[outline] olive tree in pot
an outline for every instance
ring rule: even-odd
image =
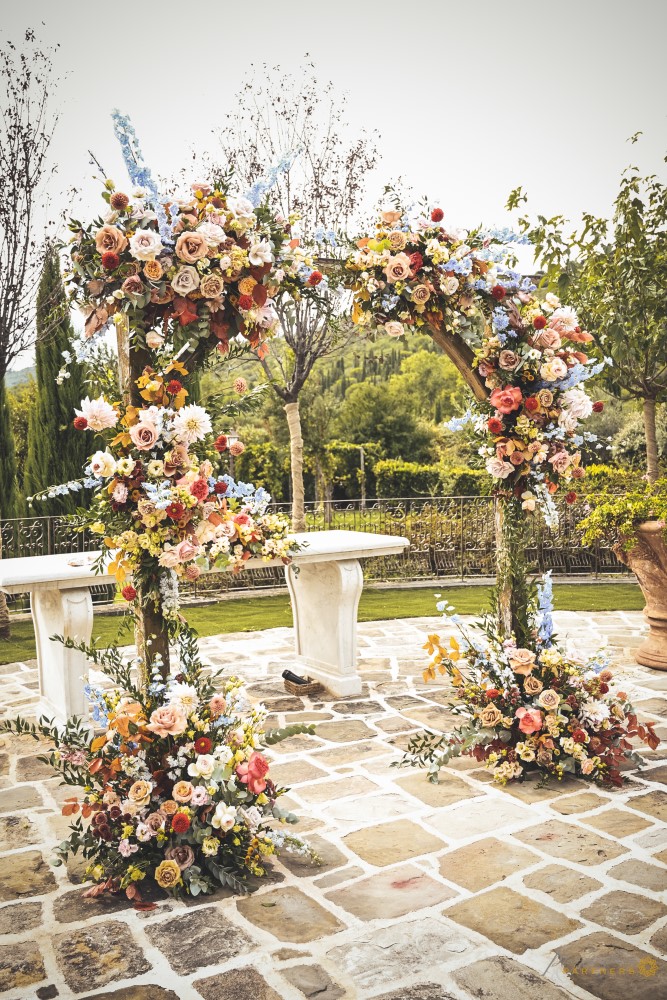
[[[644,483],[634,490],[622,495],[605,494],[590,498],[591,510],[579,526],[584,530],[583,542],[589,544],[603,538],[608,542],[611,538],[614,551],[618,558],[634,572],[640,585],[646,601],[645,616],[649,625],[649,635],[636,651],[636,662],[656,669],[667,670],[667,479],[662,478],[649,486]]]

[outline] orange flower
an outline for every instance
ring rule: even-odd
[[[163,268],[160,262],[156,260],[151,261],[147,261],[144,266],[144,272],[147,278],[152,281],[157,281],[163,276]]]
[[[252,295],[253,289],[258,282],[251,276],[247,276],[240,281],[238,287],[240,295]]]

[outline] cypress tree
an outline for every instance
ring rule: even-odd
[[[9,406],[4,379],[0,379],[0,519],[8,519],[18,515],[18,500],[15,450]]]
[[[83,383],[80,367],[73,366],[70,377],[60,385],[56,385],[56,377],[62,365],[62,352],[70,348],[74,333],[70,322],[69,311],[60,274],[59,258],[55,250],[50,250],[45,259],[37,297],[37,326],[36,361],[37,400],[30,417],[28,432],[28,452],[23,483],[26,495],[31,495],[50,486],[79,478],[90,448],[90,435],[73,429],[74,407],[80,405]],[[49,514],[72,513],[81,502],[81,493],[66,495],[47,501],[40,509]]]

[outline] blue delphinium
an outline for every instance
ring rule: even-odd
[[[150,170],[145,163],[135,130],[129,117],[114,109],[112,113],[114,132],[120,144],[123,157],[132,184],[148,192],[150,202],[156,214],[160,234],[163,244],[168,245],[173,244],[172,230],[168,222],[164,204]]]

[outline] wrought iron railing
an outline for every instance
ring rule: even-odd
[[[417,580],[422,579],[492,577],[494,572],[494,535],[493,498],[469,496],[386,500],[313,502],[306,505],[307,530],[344,529],[409,537],[411,545],[405,553],[366,561],[364,571],[367,580]],[[627,572],[606,545],[583,546],[577,525],[585,513],[583,503],[568,504],[559,502],[559,527],[549,530],[539,516],[530,519],[530,538],[527,554],[531,570],[538,572],[552,570],[555,575],[588,575],[596,577]],[[3,558],[96,549],[100,539],[76,528],[76,522],[67,517],[34,517],[0,521]],[[234,589],[258,589],[284,585],[283,568],[266,567],[236,575],[221,573],[207,574],[185,589],[191,596],[210,597]],[[113,599],[114,585],[101,583],[93,589],[93,600],[98,603]],[[20,598],[12,602],[14,607],[22,606]],[[288,505],[276,505],[276,509],[289,510]]]

